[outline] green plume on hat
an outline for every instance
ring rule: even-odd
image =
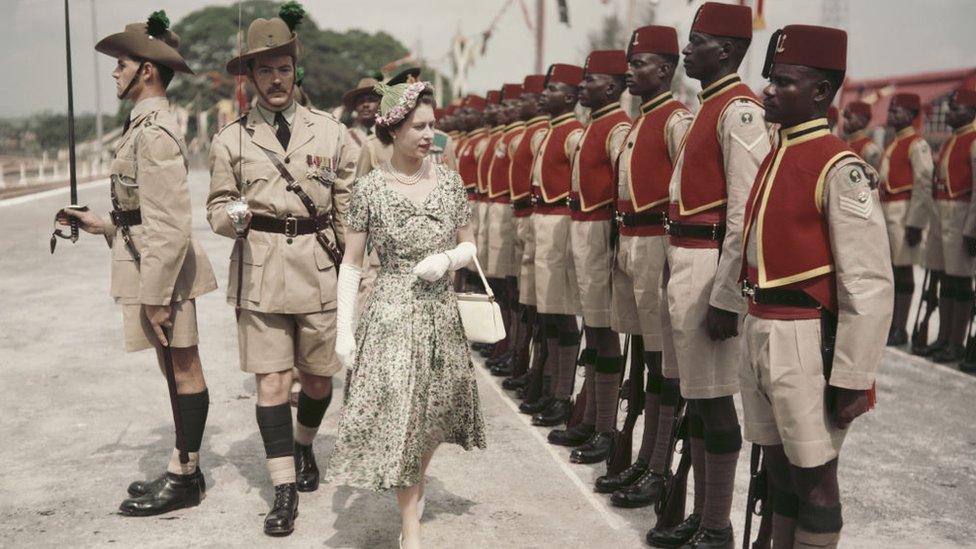
[[[300,25],[304,18],[306,13],[302,5],[293,0],[288,2],[287,2],[280,7],[278,15],[288,26],[291,31],[295,32],[296,28]]]
[[[295,74],[295,81],[296,85],[301,86],[303,82],[306,72],[304,66],[297,66]]]
[[[154,38],[159,38],[165,35],[170,25],[170,21],[163,9],[152,13],[147,20],[147,33]]]

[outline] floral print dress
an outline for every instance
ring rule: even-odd
[[[456,247],[456,232],[469,222],[470,209],[459,174],[439,165],[435,167],[437,182],[421,206],[386,185],[384,171],[375,170],[357,180],[353,188],[348,217],[350,230],[367,232],[382,264],[372,292],[365,305],[356,334],[357,349],[355,363],[349,373],[344,406],[340,417],[338,433],[327,476],[330,481],[380,491],[420,483],[422,456],[442,443],[457,444],[468,450],[487,446],[474,371],[449,274],[434,282],[427,282],[411,274],[413,267],[426,256]]]

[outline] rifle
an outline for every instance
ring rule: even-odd
[[[567,428],[571,428],[582,423],[588,401],[587,397],[587,393],[589,389],[589,384],[594,381],[585,378],[579,392],[575,396],[573,408],[571,415],[567,423]],[[576,364],[577,367],[581,365],[581,361],[585,348],[581,339],[578,346]],[[575,376],[574,378],[574,387],[575,385]]]
[[[964,365],[969,365],[971,368],[976,362],[976,334],[973,333],[973,328],[976,324],[973,317],[976,316],[976,303],[971,312],[966,331],[967,335],[967,339],[965,349],[964,356],[960,366],[962,370]]]
[[[684,518],[687,490],[688,474],[691,468],[691,453],[688,432],[688,419],[686,402],[679,398],[666,457],[667,469],[665,473],[665,484],[660,498],[655,504],[656,523],[654,529],[671,527],[680,523]],[[670,471],[675,453],[680,453],[681,457],[675,472]],[[678,447],[679,440],[681,444],[679,451]]]
[[[626,402],[624,426],[621,430],[614,432],[612,450],[607,457],[607,475],[615,475],[622,471],[632,463],[633,432],[638,418],[643,412],[645,398],[644,389],[644,382],[643,341],[641,336],[634,336],[630,346],[630,370],[628,378],[621,385],[619,394],[620,404]]]
[[[923,351],[928,344],[929,326],[931,317],[939,305],[938,289],[940,278],[938,273],[926,269],[923,281],[923,290],[920,295],[911,338],[911,350],[914,355]],[[926,310],[922,314],[923,305]]]
[[[761,445],[753,444],[750,461],[750,478],[742,543],[742,549],[760,549],[769,548],[771,539],[772,517],[768,503],[768,480],[764,456]],[[750,545],[753,515],[761,517],[759,532],[756,541]]]
[[[78,198],[76,168],[74,111],[73,102],[73,86],[70,35],[70,22],[68,0],[64,0],[67,79],[69,162],[69,192],[70,196],[68,208],[87,212],[87,206],[78,205]],[[50,253],[54,253],[58,238],[67,239],[73,243],[77,242],[79,235],[78,221],[73,217],[68,218],[70,229],[70,234],[64,234],[61,229],[57,227],[58,221],[63,216],[63,209],[55,215],[55,228],[50,239]]]

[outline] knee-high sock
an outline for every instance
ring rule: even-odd
[[[799,503],[796,494],[773,488],[771,490],[773,508],[771,541],[773,549],[787,548],[792,549],[794,545],[794,536]]]
[[[703,514],[706,489],[706,455],[702,420],[698,414],[688,409],[688,431],[691,449],[692,467],[694,483],[694,495],[693,512],[699,515]]]
[[[256,406],[257,421],[266,452],[267,466],[272,482],[275,486],[295,482],[294,455],[294,440],[292,430],[292,418],[289,403],[285,403],[275,406]]]
[[[203,392],[177,395],[177,404],[181,414],[181,419],[184,441],[187,447],[189,460],[187,464],[180,463],[178,449],[174,448],[170,462],[167,467],[167,471],[174,474],[188,475],[193,473],[199,465],[199,452],[208,414],[209,404],[209,393],[206,388]]]
[[[842,513],[840,504],[830,507],[814,505],[808,502],[800,502],[794,539],[794,547],[798,549],[832,549],[837,547],[842,527]]]
[[[706,426],[704,434],[705,438],[706,486],[705,505],[702,517],[702,527],[721,529],[729,525],[734,487],[735,470],[742,443],[741,433],[738,427],[733,430],[711,430]]]
[[[648,464],[653,453],[660,426],[659,418],[662,406],[662,391],[663,377],[658,374],[648,372],[646,381],[644,411],[644,429],[640,448],[638,454],[638,460]]]
[[[567,400],[572,398],[575,380],[575,373],[576,369],[575,360],[575,346],[561,345],[565,340],[562,335],[557,339],[548,339],[550,357],[555,359],[556,365],[556,380],[554,392],[555,398],[562,400]]]
[[[658,416],[658,425],[652,453],[649,459],[650,470],[662,475],[670,465],[667,461],[667,454],[673,432],[675,413],[679,403],[680,391],[678,380],[663,378],[661,382],[660,405]]]
[[[312,444],[324,416],[331,402],[332,396],[332,391],[322,399],[315,400],[309,396],[302,390],[299,395],[297,410],[297,419],[295,431],[295,442],[304,446],[308,446]]]
[[[608,432],[616,429],[616,423],[621,375],[624,365],[624,357],[597,357],[594,380],[595,384],[596,424],[596,432]]]
[[[586,390],[586,399],[584,413],[583,424],[588,425],[595,425],[597,416],[596,407],[596,395],[595,372],[595,364],[589,363],[584,365],[584,379],[589,381],[585,382]]]

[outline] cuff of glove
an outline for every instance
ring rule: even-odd
[[[470,242],[466,241],[460,243],[454,248],[445,252],[450,261],[449,268],[451,271],[455,271],[469,264],[477,252],[476,246]]]
[[[337,325],[337,333],[352,334],[355,311],[362,271],[360,267],[354,264],[342,263],[337,280],[337,309],[336,313]]]

